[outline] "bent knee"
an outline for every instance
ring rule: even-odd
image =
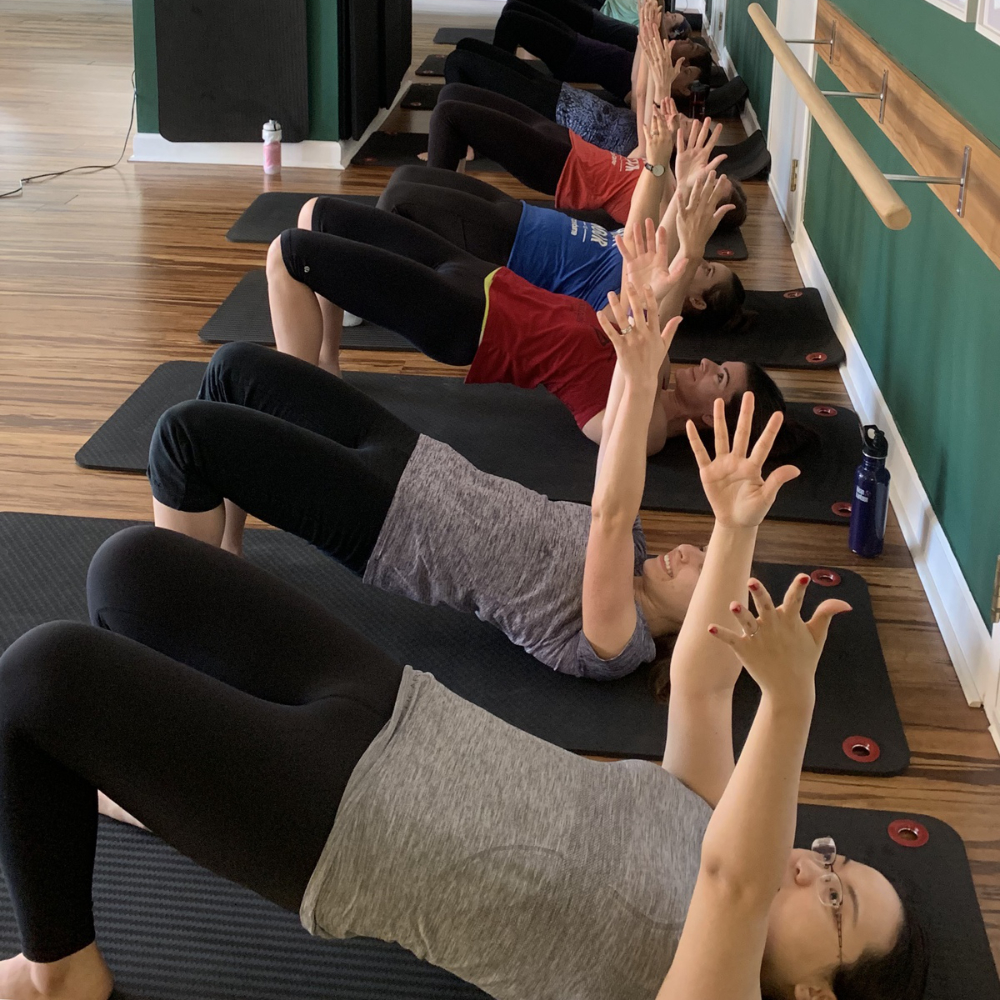
[[[319,197],[313,197],[306,202],[302,207],[299,213],[297,223],[299,228],[310,230],[313,228],[313,211]]]

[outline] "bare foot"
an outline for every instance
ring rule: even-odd
[[[429,153],[427,152],[417,153],[417,158],[426,163],[429,158]]]
[[[22,955],[0,962],[0,996],[5,1000],[109,1000],[113,987],[113,977],[96,944],[92,943],[83,949],[54,963],[32,963]]]
[[[338,377],[342,377],[342,372],[339,363],[339,357],[337,361],[327,360],[321,357],[318,363],[318,367]]]
[[[117,804],[102,792],[98,791],[98,812],[103,815],[117,821],[127,823],[144,830],[148,830],[143,824]]]

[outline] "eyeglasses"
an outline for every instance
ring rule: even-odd
[[[818,893],[822,904],[833,911],[835,917],[838,937],[839,964],[843,964],[842,916],[842,909],[844,894],[843,884],[839,876],[832,870],[837,856],[836,844],[830,836],[815,839],[810,848],[826,871],[817,882]]]

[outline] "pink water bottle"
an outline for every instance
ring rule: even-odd
[[[274,120],[270,120],[264,126],[262,131],[263,147],[263,163],[264,173],[268,175],[276,175],[281,173],[281,141],[282,135],[280,123]]]

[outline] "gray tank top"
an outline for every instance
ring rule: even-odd
[[[441,604],[472,613],[500,629],[515,643],[549,667],[571,675],[607,681],[626,675],[655,658],[656,648],[638,603],[636,628],[627,646],[618,656],[604,661],[593,649],[582,631],[582,587],[591,509],[584,505],[554,501],[517,483],[482,472],[446,444],[421,435],[402,476],[363,577],[366,583],[426,604]],[[645,540],[638,519],[634,528],[634,573],[640,573],[646,554]]]
[[[406,668],[393,716],[363,756],[350,778],[329,838],[305,892],[300,911],[303,926],[314,935],[342,938],[364,936],[395,942],[501,1000],[653,1000],[673,960],[699,868],[701,842],[712,811],[707,803],[659,766],[642,760],[603,764],[574,755],[516,729],[445,689],[431,675]]]

